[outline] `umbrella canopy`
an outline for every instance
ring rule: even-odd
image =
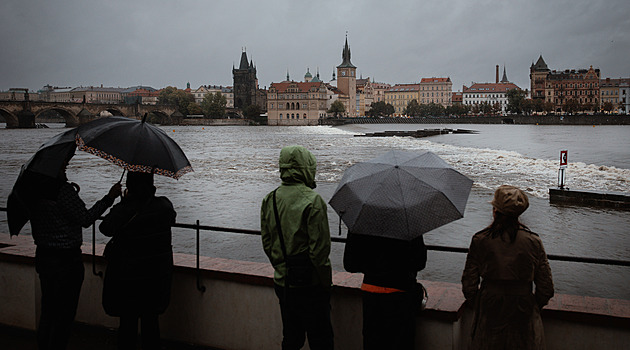
[[[7,200],[7,216],[10,235],[18,235],[20,231],[29,219],[28,214],[28,203],[34,192],[42,192],[46,191],[51,182],[56,181],[66,161],[71,158],[75,151],[76,147],[75,139],[76,135],[76,128],[56,135],[43,143],[33,156],[22,166],[15,184]]]
[[[55,178],[57,178],[66,160],[70,159],[75,152],[76,146],[75,140],[77,129],[74,128],[56,135],[45,142],[28,161],[24,164],[22,169]]]
[[[473,181],[455,170],[438,156],[430,152],[418,153],[394,150],[368,161],[355,164],[346,170],[343,177],[329,203],[339,215],[351,233],[386,237],[404,240],[411,240],[431,230],[463,217],[465,207]]]
[[[172,139],[161,129],[145,121],[146,114],[142,121],[116,116],[101,118],[77,127],[76,142],[78,149],[93,154],[110,161],[129,171],[153,173],[177,179],[186,173],[192,171],[189,161],[177,143]]]

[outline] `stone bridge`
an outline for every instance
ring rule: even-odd
[[[113,115],[139,119],[146,113],[152,113],[160,124],[177,124],[184,116],[176,110],[175,106],[169,105],[116,104],[103,104],[83,103],[28,101],[0,101],[0,116],[4,118],[7,128],[36,128],[35,120],[42,113],[48,111],[54,111],[60,114],[65,120],[67,127],[74,127],[100,117],[102,112],[108,112]]]

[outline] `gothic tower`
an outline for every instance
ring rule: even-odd
[[[541,99],[544,101],[546,97],[545,94],[545,88],[546,80],[550,70],[541,55],[540,55],[535,65],[532,61],[532,65],[530,67],[530,90],[532,99]]]
[[[251,60],[249,64],[246,53],[247,52],[243,51],[238,69],[233,68],[234,107],[242,109],[254,104],[259,104],[258,97],[258,83],[256,73],[256,68]]]
[[[350,62],[351,54],[346,35],[345,45],[342,52],[342,63],[337,68],[337,87],[348,99],[348,105],[346,105],[346,111],[349,116],[356,116],[356,67]]]

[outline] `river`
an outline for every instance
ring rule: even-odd
[[[368,124],[360,125],[301,127],[184,126],[162,127],[181,145],[195,170],[178,180],[162,177],[155,178],[159,194],[168,196],[176,207],[179,223],[192,223],[196,220],[205,225],[258,230],[260,203],[264,195],[280,184],[277,163],[279,151],[285,145],[300,144],[311,150],[318,159],[317,190],[327,202],[346,169],[354,163],[372,158],[392,149],[434,152],[475,182],[463,218],[425,234],[425,244],[458,247],[467,247],[473,234],[491,223],[491,194],[500,184],[511,184],[525,189],[530,198],[530,207],[522,216],[522,221],[541,236],[548,254],[630,260],[630,211],[573,206],[550,205],[547,190],[556,186],[560,151],[568,150],[567,186],[571,188],[630,193],[630,126],[452,125],[408,124]],[[551,265],[557,293],[583,295],[630,300],[630,268],[552,261]],[[6,129],[0,123],[0,206],[6,207],[6,200],[21,166],[45,140],[62,131],[61,124],[50,124],[50,129]],[[68,168],[69,179],[82,185],[81,196],[89,206],[104,194],[121,177],[122,169],[91,155],[79,151]],[[267,262],[258,236],[202,231],[201,254],[250,261]],[[463,269],[465,254],[430,252],[427,268],[418,274],[421,279],[458,283]],[[405,137],[354,137],[358,134],[389,130],[417,130],[427,128],[452,128],[477,130],[479,134],[449,134],[420,139]],[[194,253],[195,242],[193,230],[175,229],[174,248],[177,252]],[[333,243],[331,258],[334,269],[342,271],[343,243]],[[337,235],[339,219],[333,210],[328,209],[332,235]],[[5,215],[0,215],[0,232],[8,232]],[[91,230],[84,231],[84,239],[91,242]],[[106,239],[98,234],[97,242],[104,243]],[[22,234],[28,235],[31,228],[27,225]]]

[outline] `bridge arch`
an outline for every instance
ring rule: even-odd
[[[19,124],[18,117],[14,114],[4,109],[0,109],[0,116],[2,119],[0,121],[4,121],[6,123],[6,127],[9,128],[17,128]]]
[[[35,121],[38,117],[47,112],[53,111],[62,116],[65,121],[67,127],[74,127],[79,125],[79,120],[77,115],[70,110],[58,107],[51,108],[47,108],[39,110],[35,115]]]
[[[112,116],[118,116],[127,117],[120,109],[112,107],[107,107],[109,108],[105,108],[98,113],[97,112],[97,116],[103,116],[103,113],[106,112],[111,113]]]

